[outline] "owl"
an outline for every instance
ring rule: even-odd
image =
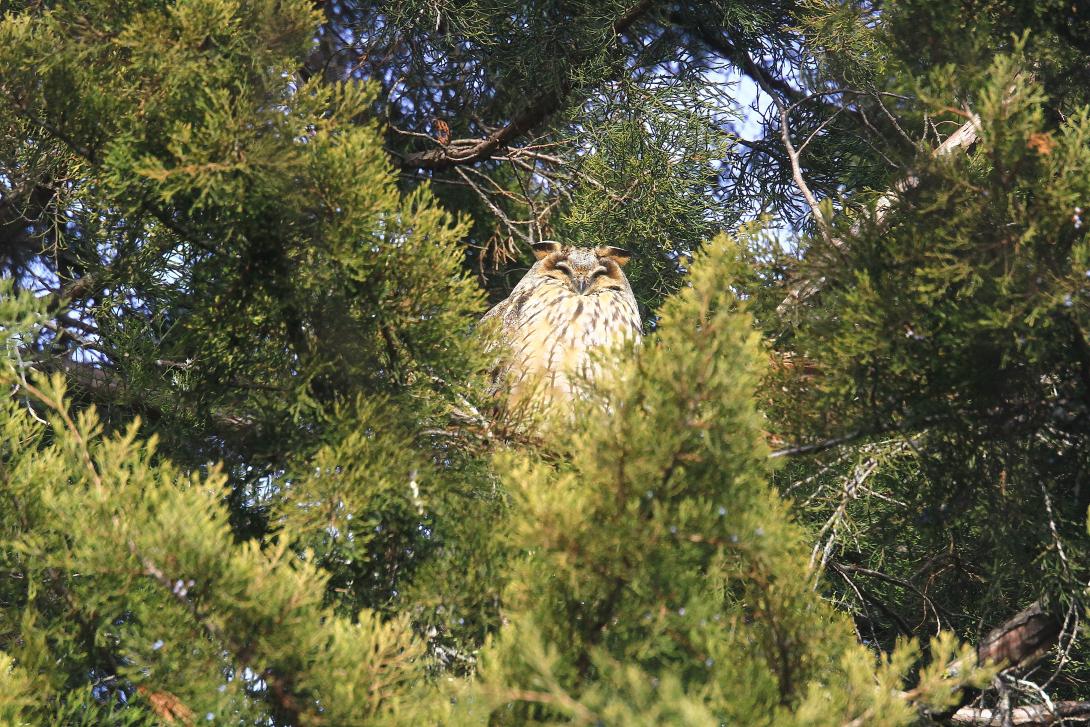
[[[623,270],[632,255],[623,248],[607,246],[595,248],[572,247],[553,241],[542,241],[533,245],[536,262],[505,299],[489,311],[482,320],[494,320],[499,330],[499,339],[507,348],[507,355],[497,375],[497,389],[506,384],[508,408],[513,409],[529,405],[542,408],[557,401],[570,399],[579,381],[592,381],[601,373],[595,354],[629,340],[639,343],[641,336],[641,320],[635,298]]]

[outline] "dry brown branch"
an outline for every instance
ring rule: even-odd
[[[931,714],[932,718],[944,720],[953,724],[998,727],[1005,725],[1038,726],[1045,727],[1061,722],[1090,721],[1090,702],[1065,702],[1051,703],[1043,693],[1044,704],[1009,707],[1009,682],[1018,684],[1021,680],[1004,681],[1011,670],[1028,666],[1055,645],[1061,632],[1060,619],[1046,611],[1039,600],[991,631],[977,648],[977,664],[996,663],[1003,664],[1005,668],[996,684],[1005,692],[1000,701],[1008,704],[997,709],[963,706],[944,714]],[[873,715],[868,711],[843,727],[862,727],[869,723]],[[922,695],[916,689],[898,694],[908,702],[916,702]],[[947,667],[947,673],[957,674],[963,666],[956,660]]]
[[[1029,666],[1049,650],[1056,642],[1060,634],[1062,625],[1061,621],[1056,615],[1046,612],[1041,602],[1037,601],[988,633],[978,646],[977,653],[980,662],[1004,663],[1010,668]]]

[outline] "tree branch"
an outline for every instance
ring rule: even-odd
[[[978,646],[977,653],[979,662],[1006,663],[1008,668],[1023,667],[1034,662],[1056,643],[1062,630],[1062,621],[1056,615],[1046,612],[1041,601],[1037,601],[988,633]]]
[[[766,77],[763,71],[745,52],[739,51],[737,57],[742,66],[772,100],[779,115],[781,137],[790,165],[794,182],[810,208],[816,223],[824,239],[832,245],[833,241],[829,222],[824,215],[817,200],[803,176],[800,162],[801,148],[796,149],[791,137],[789,118],[789,108]]]
[[[1050,707],[1044,704],[1015,707],[1006,715],[1002,714],[1001,710],[984,708],[962,707],[950,717],[949,721],[956,725],[972,725],[991,726],[1003,724],[1003,718],[1008,717],[1007,724],[1028,727],[1044,727],[1061,722],[1090,722],[1090,702],[1067,701],[1054,703]]]
[[[969,113],[967,121],[932,151],[932,158],[939,158],[970,147],[977,141],[981,123],[977,114]],[[782,316],[788,313],[797,305],[821,290],[825,282],[825,276],[814,279],[802,277],[791,286],[788,294],[777,308],[777,313]],[[916,187],[919,183],[919,177],[911,175],[895,184],[893,190],[881,196],[876,204],[874,220],[875,225],[880,228],[884,226],[887,220],[888,214],[897,198],[905,192]],[[838,248],[847,247],[844,238],[827,238],[827,242]],[[858,233],[859,228],[857,224],[852,230],[853,234]]]
[[[891,422],[881,423],[868,428],[860,428],[845,434],[814,443],[793,446],[771,451],[768,455],[769,459],[806,454],[814,454],[841,446],[863,438],[894,432],[903,433],[921,429],[946,422],[950,419],[950,415],[932,415],[913,420],[906,420],[902,422]]]
[[[127,399],[145,416],[158,417],[164,416],[161,408],[128,387],[122,377],[115,370],[58,356],[48,357],[40,356],[32,360],[33,367],[44,372],[62,372],[72,385],[95,401],[104,404],[117,405]],[[254,422],[245,415],[226,413],[207,413],[211,420],[224,432],[243,434],[254,428]],[[179,363],[163,361],[161,365],[177,367]]]
[[[804,96],[803,92],[781,78],[775,76],[752,61],[746,53],[735,45],[721,33],[715,32],[706,24],[700,21],[683,17],[680,12],[674,11],[670,16],[670,21],[693,34],[710,49],[737,65],[743,73],[759,84],[758,74],[765,83],[783,96],[795,102],[802,100]]]
[[[488,160],[499,150],[541,124],[561,108],[573,88],[573,83],[566,79],[558,89],[546,92],[532,100],[523,111],[508,123],[483,138],[454,140],[443,146],[409,154],[403,157],[400,162],[401,168],[441,170],[456,166]],[[655,0],[640,0],[616,20],[612,27],[615,36],[619,36],[631,27],[652,5]]]

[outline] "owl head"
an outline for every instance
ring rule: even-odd
[[[555,279],[578,295],[592,295],[609,290],[622,291],[630,290],[629,284],[622,269],[632,257],[629,251],[620,247],[604,246],[589,248],[565,246],[555,241],[542,241],[533,244],[533,250],[538,262],[534,267],[539,276]]]

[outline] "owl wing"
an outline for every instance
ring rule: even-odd
[[[491,382],[490,393],[497,394],[505,388],[511,373],[517,370],[517,357],[512,356],[509,347],[515,344],[515,340],[526,323],[525,316],[526,307],[535,297],[540,297],[542,292],[539,279],[530,274],[523,278],[506,299],[497,304],[482,317],[480,325],[495,327],[495,335],[487,342],[486,351],[493,352],[498,348],[502,349],[490,374]]]
[[[507,319],[506,315],[511,306],[511,299],[508,297],[494,306],[483,315],[478,325],[486,327],[496,326],[496,334],[488,337],[484,350],[488,352],[494,352],[506,338]],[[501,390],[503,381],[510,367],[510,363],[502,354],[495,362],[489,373],[489,381],[488,392],[490,396],[495,396]]]
[[[498,316],[502,317],[504,313],[510,304],[510,298],[507,298],[493,306],[489,311],[484,314],[480,320],[481,324]]]

